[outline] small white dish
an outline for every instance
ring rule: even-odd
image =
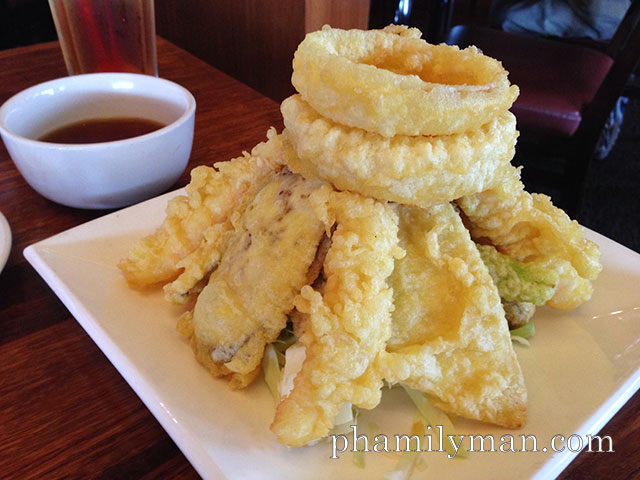
[[[378,478],[395,467],[400,454],[365,453],[365,468],[357,468],[349,452],[342,453],[338,459],[331,459],[331,441],[293,450],[281,445],[269,429],[274,413],[273,400],[261,377],[246,390],[232,391],[224,380],[213,378],[194,358],[188,343],[174,329],[182,308],[165,302],[161,288],[150,292],[130,289],[116,265],[136,240],[154,231],[164,218],[168,198],[183,192],[174,192],[105,216],[30,246],[23,253],[148,407],[203,478],[277,479]],[[573,311],[555,311],[543,306],[535,314],[536,333],[529,347],[515,346],[529,392],[527,425],[516,431],[462,419],[454,421],[458,434],[492,435],[498,449],[502,435],[535,435],[540,452],[476,451],[465,459],[447,459],[446,453],[430,452],[421,453],[427,472],[416,472],[415,477],[516,479],[531,478],[538,480],[554,478],[577,456],[576,438],[597,433],[640,386],[640,255],[589,230],[588,237],[600,245],[604,269],[596,281],[593,299]],[[358,422],[366,434],[371,421],[389,436],[409,433],[416,409],[400,389],[384,390],[382,403],[372,411],[362,411]],[[574,436],[571,449],[558,440],[558,453],[550,449],[555,435]]]
[[[9,224],[4,215],[0,211],[0,273],[6,264],[8,257],[10,253],[12,242],[12,236]]]
[[[192,95],[184,88],[170,81],[146,75],[119,73],[100,73],[66,77],[43,83],[27,89],[13,96],[0,109],[0,134],[15,164],[29,185],[46,198],[71,207],[99,209],[119,207],[136,203],[165,191],[179,178],[187,164],[191,151],[196,103]],[[62,144],[39,141],[42,136],[60,127],[85,120],[123,117],[143,118],[156,121],[167,126],[147,134],[118,141],[84,144]]]

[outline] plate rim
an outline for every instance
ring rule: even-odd
[[[8,221],[2,212],[0,210],[0,273],[2,272],[8,260],[11,251],[12,245],[12,232]]]
[[[212,471],[221,478],[226,478],[217,465],[201,447],[188,430],[182,427],[180,423],[175,422],[169,412],[162,408],[159,394],[149,383],[134,364],[127,359],[124,353],[109,336],[82,304],[76,301],[68,285],[59,278],[37,251],[38,245],[41,241],[26,247],[23,252],[25,257],[65,306],[93,341],[153,415],[176,444],[198,473],[204,478]]]

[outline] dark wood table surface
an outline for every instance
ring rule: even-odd
[[[57,205],[40,196],[28,186],[14,166],[4,146],[0,143],[0,209],[9,221],[13,235],[13,245],[6,267],[0,275],[0,478],[199,478],[196,472],[137,396],[22,255],[26,246],[109,212],[80,210]],[[281,130],[282,122],[277,104],[164,40],[158,39],[159,74],[184,86],[193,93],[197,101],[195,136],[190,164],[175,187],[186,185],[190,167],[231,159],[264,139],[267,128],[272,125]],[[640,394],[636,394],[599,433],[613,437],[615,453],[581,453],[559,478],[636,478],[640,472]],[[0,51],[0,104],[22,89],[66,74],[57,42]]]

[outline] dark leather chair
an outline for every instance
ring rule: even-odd
[[[578,44],[555,39],[528,37],[484,27],[455,25],[448,34],[445,42],[463,47],[475,45],[488,55],[500,59],[509,73],[510,80],[520,87],[520,95],[511,109],[516,116],[521,134],[517,148],[516,163],[524,163],[524,182],[559,189],[562,195],[557,201],[572,217],[577,215],[586,175],[602,130],[610,114],[640,58],[640,0],[632,0],[631,5],[605,52]]]
[[[56,33],[48,3],[40,0],[0,0],[0,50],[47,41],[56,40]]]

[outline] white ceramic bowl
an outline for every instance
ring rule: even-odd
[[[179,177],[184,170],[191,152],[195,112],[195,98],[184,88],[167,80],[145,75],[118,73],[100,73],[65,77],[43,83],[27,89],[10,98],[0,109],[0,134],[15,164],[30,186],[47,198],[64,205],[81,208],[113,208],[133,204],[167,190]],[[57,144],[35,140],[55,129],[68,124],[89,119],[115,117],[134,117],[154,120],[167,126],[151,133],[118,141],[87,144]]]

